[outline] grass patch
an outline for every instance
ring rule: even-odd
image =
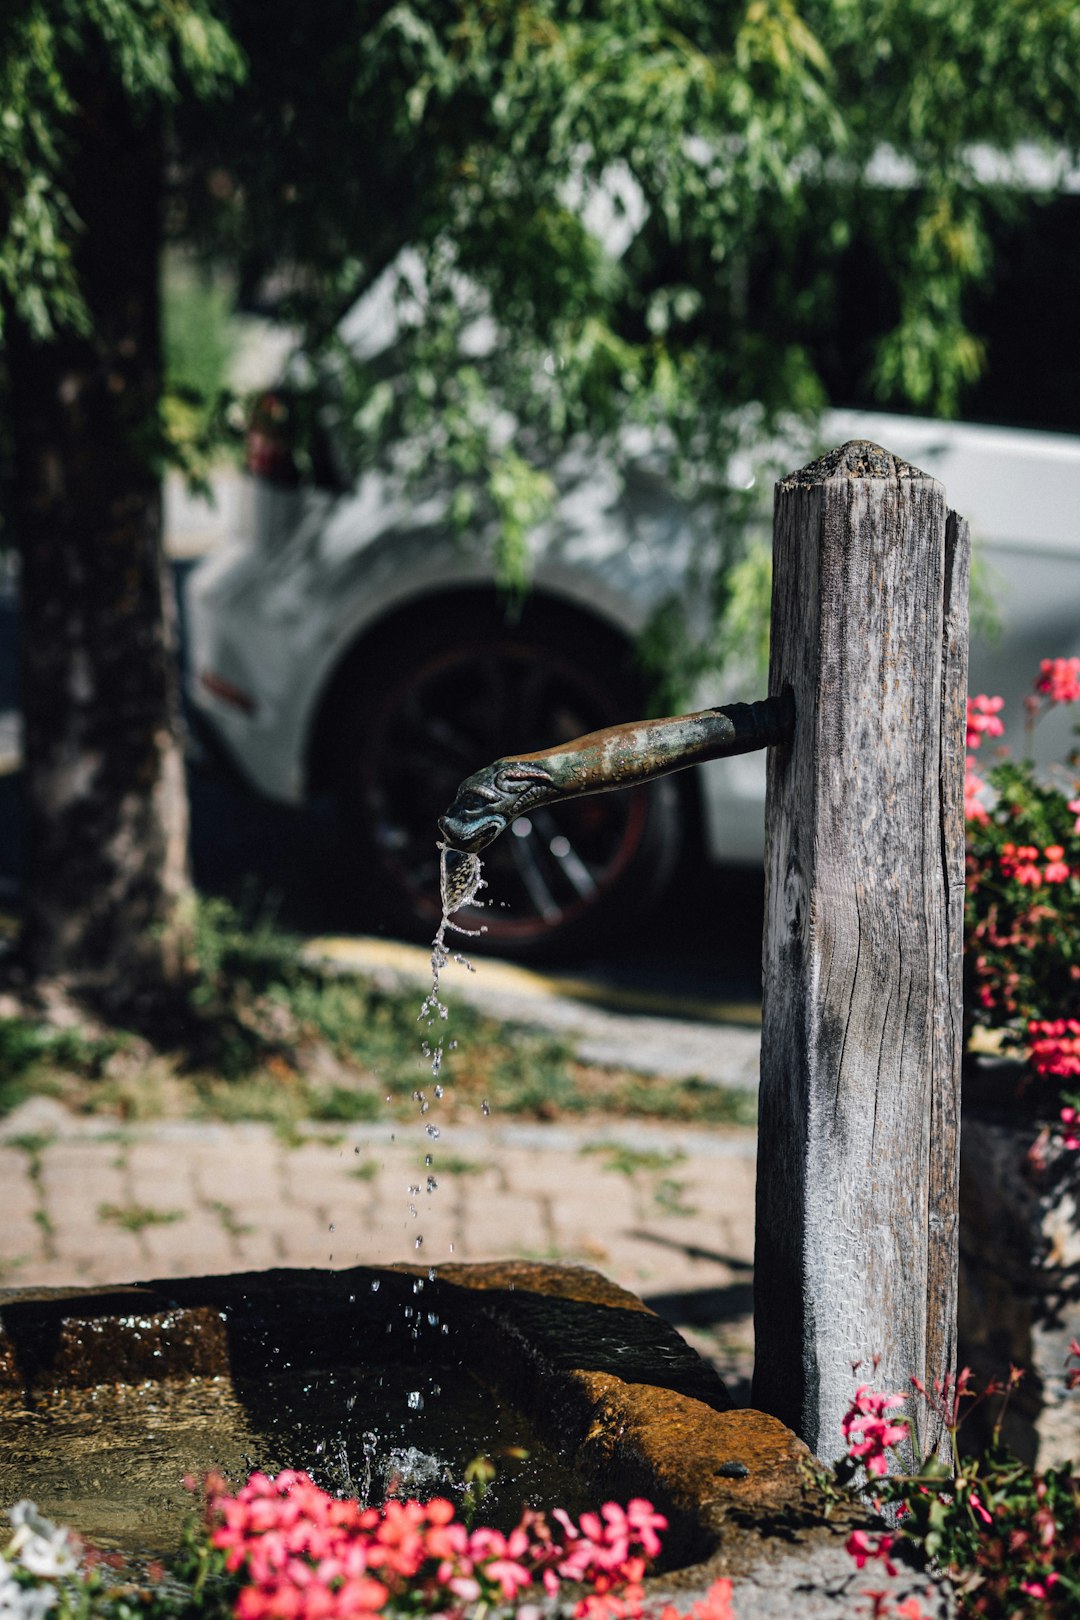
[[[680,1151],[666,1153],[661,1151],[639,1150],[617,1143],[588,1143],[581,1150],[584,1155],[603,1155],[607,1161],[602,1168],[631,1178],[638,1172],[656,1173],[670,1168],[685,1158],[685,1154]]]
[[[465,1003],[452,1005],[449,1024],[420,1022],[421,990],[392,990],[304,959],[300,941],[281,930],[268,910],[242,912],[218,898],[199,902],[194,922],[191,972],[183,986],[130,1010],[133,1027],[118,1030],[89,1008],[84,1027],[57,1029],[28,1017],[0,1020],[0,1113],[36,1091],[56,1096],[74,1110],[133,1120],[162,1116],[268,1123],[287,1140],[297,1139],[304,1121],[360,1126],[381,1119],[412,1119],[437,1102],[440,1121],[473,1117],[482,1112],[540,1120],[601,1115],[705,1125],[752,1125],[756,1117],[755,1097],[694,1080],[642,1075],[578,1062],[568,1041],[499,1022]],[[438,1083],[422,1046],[446,1038]],[[467,1174],[479,1167],[464,1165],[443,1172]]]
[[[109,1060],[124,1045],[124,1036],[118,1033],[90,1034],[80,1029],[55,1029],[23,1017],[0,1018],[0,1117],[8,1114],[31,1094],[54,1094],[64,1078],[73,1075],[89,1080],[100,1079]]]
[[[367,1182],[373,1181],[378,1175],[380,1166],[376,1160],[366,1160],[351,1168],[348,1173],[353,1178]]]
[[[440,1154],[438,1158],[438,1174],[449,1176],[461,1176],[482,1174],[487,1167],[482,1163],[470,1160],[451,1154]]]

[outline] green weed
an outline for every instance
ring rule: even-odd
[[[675,1164],[685,1159],[685,1154],[680,1150],[668,1152],[635,1149],[620,1143],[588,1143],[580,1150],[584,1154],[603,1154],[607,1161],[602,1168],[630,1177],[639,1172],[656,1172],[671,1168]]]
[[[135,1235],[139,1235],[149,1227],[173,1224],[185,1218],[185,1212],[178,1210],[165,1210],[137,1204],[118,1205],[107,1203],[98,1206],[97,1212],[99,1220],[116,1226]]]

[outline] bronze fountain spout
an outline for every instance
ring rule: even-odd
[[[476,855],[518,818],[540,805],[638,785],[704,761],[749,752],[787,741],[795,723],[791,690],[751,704],[735,703],[694,714],[615,725],[539,752],[502,758],[466,778],[438,825],[449,850]]]

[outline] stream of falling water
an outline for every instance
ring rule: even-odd
[[[441,919],[431,947],[432,985],[421,1006],[417,1019],[432,1035],[422,1041],[422,1053],[430,1062],[434,1098],[441,1101],[443,1094],[441,1075],[449,1010],[442,997],[442,973],[452,959],[471,973],[476,969],[462,951],[453,949],[447,942],[448,932],[475,938],[485,931],[483,927],[466,928],[452,920],[455,913],[475,902],[486,885],[482,875],[482,863],[477,855],[455,850],[439,841]],[[432,1171],[433,1157],[430,1146],[440,1138],[440,1127],[431,1121],[424,1125],[430,1149],[425,1154],[428,1193],[433,1192],[438,1184]],[[424,1091],[418,1087],[412,1094],[422,1117],[428,1114],[430,1105]],[[423,1246],[423,1234],[417,1234],[413,1245],[418,1252]],[[416,1214],[415,1205],[409,1204],[410,1214]]]

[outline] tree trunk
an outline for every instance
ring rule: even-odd
[[[137,978],[171,976],[178,964],[182,903],[188,891],[186,793],[180,744],[174,611],[163,554],[159,419],[162,373],[159,288],[162,192],[162,141],[159,115],[133,107],[103,58],[84,62],[72,80],[77,109],[71,120],[70,198],[83,226],[75,259],[90,318],[88,336],[68,330],[39,342],[13,319],[9,325],[8,362],[13,411],[16,535],[21,561],[26,847],[23,959],[29,973],[124,991]]]

